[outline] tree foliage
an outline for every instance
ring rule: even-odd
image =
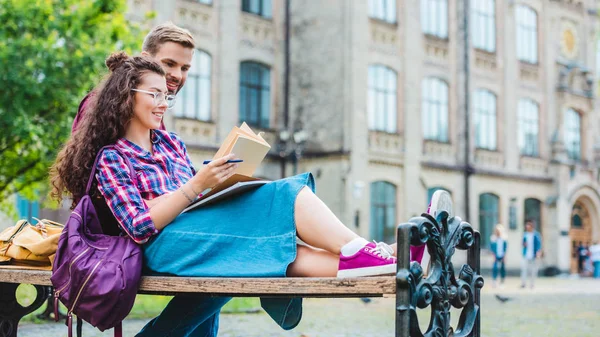
[[[125,17],[125,0],[0,0],[0,200],[4,200],[13,193],[19,191],[31,195],[34,188],[46,185],[48,170],[60,148],[67,138],[80,101],[86,93],[98,83],[106,72],[104,60],[112,51],[125,50],[129,53],[140,48],[143,36],[138,24],[130,23]]]

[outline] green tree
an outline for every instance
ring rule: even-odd
[[[33,197],[33,190],[47,184],[48,170],[61,146],[69,135],[71,125],[80,101],[86,93],[98,83],[106,72],[104,60],[113,51],[124,50],[130,53],[140,47],[143,36],[139,26],[125,19],[125,0],[0,0],[0,194],[0,204],[6,205],[7,197],[17,191]]]

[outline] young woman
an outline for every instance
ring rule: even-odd
[[[146,57],[129,57],[122,52],[109,56],[106,63],[111,72],[98,91],[95,101],[79,127],[60,152],[50,174],[54,197],[60,200],[64,194],[71,194],[75,204],[85,192],[85,185],[96,156],[103,146],[113,144],[130,160],[137,176],[137,184],[133,183],[127,164],[117,151],[111,149],[101,152],[97,167],[97,195],[103,197],[117,220],[121,230],[142,246],[144,254],[144,267],[147,272],[182,276],[229,277],[339,276],[348,277],[395,273],[396,261],[391,247],[383,243],[370,243],[345,227],[315,194],[313,176],[308,173],[272,182],[254,190],[190,212],[181,213],[201,192],[222,182],[234,173],[236,164],[226,162],[235,158],[234,154],[215,160],[196,171],[187,155],[185,145],[175,134],[159,130],[164,114],[174,105],[174,97],[168,95],[164,71],[157,63]],[[147,324],[137,336],[217,336],[219,310],[230,298],[175,297],[160,315]],[[263,308],[285,329],[291,329],[299,323],[301,315],[301,299],[262,299]],[[296,236],[309,245],[297,245]]]
[[[507,248],[507,242],[504,227],[502,224],[498,224],[495,226],[494,233],[490,239],[490,249],[492,253],[495,257],[493,267],[493,280],[492,287],[496,287],[498,274],[500,274],[500,283],[503,284],[506,275],[505,268],[505,259]]]

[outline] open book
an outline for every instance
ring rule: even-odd
[[[184,212],[197,207],[208,204],[262,185],[269,181],[259,179],[252,176],[271,148],[271,146],[264,139],[261,134],[255,134],[245,122],[239,127],[234,127],[225,140],[213,158],[213,160],[220,158],[234,152],[235,157],[243,160],[238,166],[233,176],[213,188],[185,209]]]

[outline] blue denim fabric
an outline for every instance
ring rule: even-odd
[[[145,273],[197,277],[285,277],[288,265],[296,259],[296,229],[294,215],[295,200],[301,189],[307,186],[314,191],[314,180],[310,172],[272,182],[256,189],[180,215],[157,235],[143,245]],[[195,336],[216,336],[220,308],[229,300],[207,297],[197,298],[193,300],[186,300],[185,304],[169,305],[161,315],[152,321],[140,332],[140,336],[161,335],[161,331],[182,327],[172,336],[189,336],[193,332]],[[261,305],[274,320],[284,329],[291,329],[299,323],[302,315],[302,298],[261,298]],[[191,312],[184,321],[168,317],[182,317]],[[173,301],[183,301],[178,295]]]
[[[495,258],[495,260],[493,266],[493,280],[497,280],[498,272],[500,272],[501,281],[505,279],[506,272],[505,271],[505,264],[503,260],[501,259]]]

